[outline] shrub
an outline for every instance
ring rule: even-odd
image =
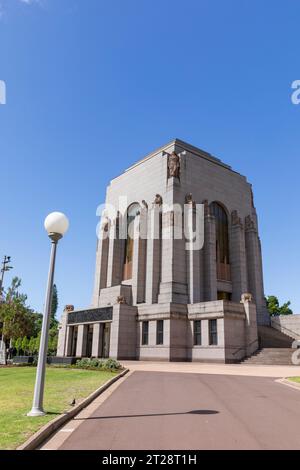
[[[84,359],[78,360],[76,363],[76,367],[84,369],[105,370],[116,371],[121,369],[122,367],[120,363],[114,359],[108,359],[106,360],[94,358],[93,359],[85,358]]]

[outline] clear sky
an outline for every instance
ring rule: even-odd
[[[282,302],[290,298],[295,313],[300,313],[299,279],[300,275],[299,231],[300,227],[300,162],[300,107],[291,103],[292,82],[300,78],[299,30],[300,4],[298,0],[68,0],[0,0],[0,79],[7,83],[7,105],[0,105],[0,216],[0,256],[12,255],[14,271],[6,277],[6,286],[12,274],[21,277],[31,306],[40,311],[43,306],[50,245],[43,227],[44,217],[53,210],[63,210],[70,218],[70,230],[59,246],[56,276],[60,308],[70,302],[77,308],[90,306],[93,285],[96,239],[96,207],[104,200],[106,185],[116,175],[149,152],[176,137],[210,152],[247,177],[254,187],[255,201],[259,216],[263,252],[266,294],[277,294]]]

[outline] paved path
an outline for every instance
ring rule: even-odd
[[[197,374],[192,374],[135,371],[114,385],[114,389],[107,391],[107,395],[99,397],[95,402],[54,436],[43,448],[48,449],[147,449],[155,450],[174,449],[300,449],[300,391],[276,382],[273,378]]]
[[[246,364],[225,364],[190,362],[162,362],[158,361],[154,362],[146,361],[122,361],[122,363],[127,369],[138,371],[174,372],[191,373],[231,375],[251,376],[262,377],[273,377],[278,378],[296,376],[300,376],[300,366],[286,365],[268,365]]]

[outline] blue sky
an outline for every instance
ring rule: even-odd
[[[14,268],[12,274],[20,276],[31,305],[38,310],[42,310],[48,266],[49,243],[43,227],[44,217],[53,210],[63,210],[70,218],[70,230],[59,246],[56,276],[60,306],[71,302],[78,308],[90,305],[93,283],[96,240],[96,206],[104,200],[106,184],[124,169],[150,151],[176,137],[210,152],[246,176],[254,187],[263,250],[266,294],[277,294],[282,302],[290,298],[294,311],[300,314],[299,279],[300,256],[299,243],[300,106],[291,103],[291,83],[300,78],[299,33],[300,3],[296,0],[279,1],[263,0],[179,0],[0,0],[0,80],[6,80],[8,104],[0,106],[0,159],[1,163],[0,236],[0,256],[12,255]]]

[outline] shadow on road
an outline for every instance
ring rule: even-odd
[[[191,411],[176,413],[164,413],[142,414],[128,415],[106,416],[91,416],[87,418],[74,418],[74,420],[83,420],[81,421],[89,420],[116,419],[129,418],[148,417],[167,416],[188,415],[209,415],[218,414],[219,412],[220,411],[212,410],[191,410]]]

